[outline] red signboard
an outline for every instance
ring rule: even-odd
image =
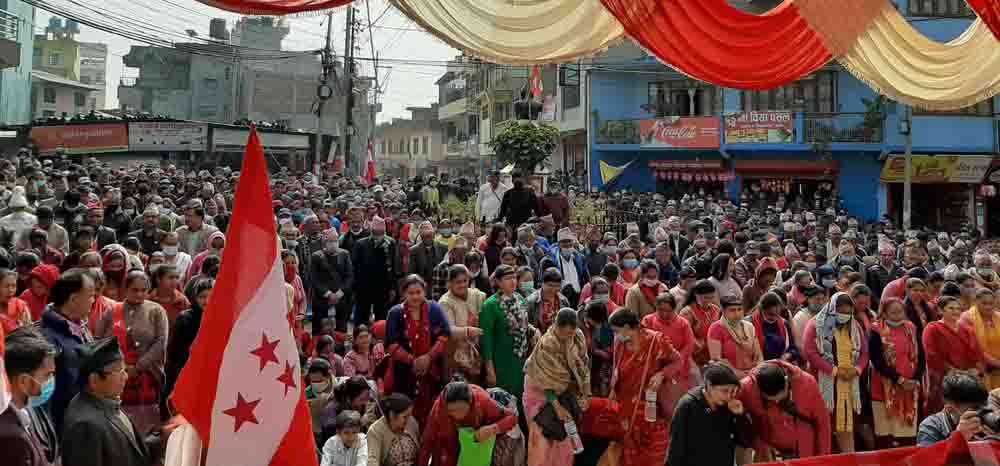
[[[123,152],[128,150],[127,124],[81,124],[79,125],[49,126],[32,127],[30,136],[41,154],[51,154],[62,148],[67,154],[80,153],[92,153]]]
[[[726,129],[726,140],[728,144],[743,143],[794,143],[795,129],[795,121],[791,111],[752,111],[750,112],[732,113],[725,115]]]
[[[720,119],[716,117],[664,117],[656,119],[640,121],[640,144],[645,147],[712,149],[720,148]]]

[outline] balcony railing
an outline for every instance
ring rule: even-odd
[[[807,113],[802,115],[804,126],[804,142],[809,144],[820,143],[882,143],[884,139],[885,118],[883,114],[855,113]]]
[[[17,41],[18,37],[20,18],[16,15],[4,10],[0,10],[0,39],[13,41]]]
[[[597,144],[640,144],[640,122],[643,120],[609,120],[602,123],[598,130],[597,139]]]
[[[137,81],[138,78],[134,77],[123,77],[120,81],[120,86],[127,87],[133,87],[136,85]]]

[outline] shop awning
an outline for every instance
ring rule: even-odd
[[[835,177],[839,171],[839,163],[833,160],[817,161],[791,160],[738,160],[734,162],[734,170],[742,176],[756,178],[791,178],[814,179],[829,179]]]
[[[661,180],[693,181],[700,182],[724,182],[734,179],[734,175],[725,168],[722,160],[653,160],[648,162],[649,168],[654,171],[656,177]]]
[[[943,183],[960,183],[977,184],[982,182],[993,161],[992,155],[912,155],[912,183],[932,184]],[[905,155],[891,155],[887,159],[882,170],[880,180],[884,183],[904,183]]]

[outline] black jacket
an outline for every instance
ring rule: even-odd
[[[153,464],[149,450],[144,442],[144,433],[138,432],[130,418],[127,426],[118,420],[117,412],[118,408],[86,392],[81,392],[71,403],[66,413],[64,424],[62,466],[148,466]],[[134,435],[129,435],[125,429],[131,429]]]
[[[421,242],[410,247],[409,254],[409,268],[408,273],[417,274],[427,283],[433,283],[433,272],[435,267],[442,262],[447,254],[448,250],[447,246],[437,242],[433,242],[430,246],[426,246]]]
[[[354,245],[361,239],[370,236],[370,232],[363,229],[362,231],[355,233],[349,230],[342,235],[339,240],[339,246],[340,248],[349,252],[353,251]]]
[[[336,293],[342,290],[344,294],[337,306],[342,307],[339,303],[348,304],[354,285],[354,270],[350,255],[344,249],[339,249],[333,254],[323,251],[313,252],[310,282],[311,287],[308,291],[312,302],[313,312],[328,310],[329,303],[326,293]]]
[[[524,223],[533,216],[539,215],[538,203],[534,192],[525,187],[519,188],[514,187],[505,193],[501,202],[499,217],[506,220],[506,224],[512,226],[517,227]]]
[[[0,416],[0,464],[23,466],[49,466],[50,464],[46,457],[43,447],[31,432],[22,424],[15,411],[15,407],[11,404]]]
[[[116,231],[106,226],[100,225],[95,228],[95,239],[98,245],[98,250],[103,249],[106,245],[117,243],[117,236]]]
[[[199,331],[204,311],[196,303],[192,303],[192,308],[181,312],[178,316],[169,334],[169,341],[167,347],[166,360],[164,369],[165,375],[161,398],[162,402],[161,409],[165,406],[165,402],[172,392],[179,376],[190,356],[191,347]]]
[[[380,240],[370,236],[359,240],[354,246],[351,257],[351,261],[354,267],[354,276],[365,278],[358,281],[355,287],[358,293],[365,292],[384,292],[395,289],[396,281],[400,274],[401,268],[397,242],[385,234]]]
[[[684,257],[692,243],[689,239],[681,235],[675,236],[669,236],[667,242],[673,253],[670,260],[674,263],[674,267],[680,270]]]
[[[732,466],[734,462],[735,450],[737,446],[748,448],[752,446],[753,434],[750,418],[746,414],[739,416],[734,415],[727,409],[710,410],[703,392],[703,386],[699,386],[690,391],[679,399],[672,419],[667,463],[671,466]]]

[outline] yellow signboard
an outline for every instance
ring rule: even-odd
[[[912,155],[912,182],[928,184],[939,183],[981,183],[992,162],[992,157],[984,156],[939,155],[935,156],[925,155]],[[901,155],[892,155],[887,160],[883,168],[880,178],[883,183],[904,183],[905,156]]]

